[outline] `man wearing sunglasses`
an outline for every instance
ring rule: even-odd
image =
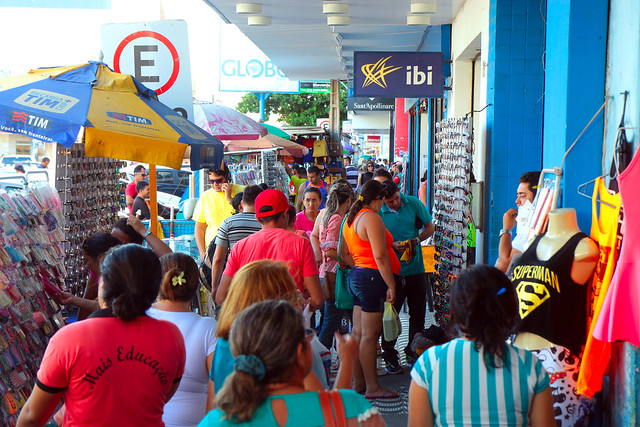
[[[230,171],[223,162],[221,169],[208,171],[208,178],[211,188],[203,193],[194,210],[195,229],[194,231],[196,243],[202,260],[210,244],[217,234],[218,228],[224,219],[230,216],[235,212],[231,204],[233,197],[238,193],[243,191],[244,187],[230,182]]]
[[[147,175],[146,168],[142,165],[137,165],[134,169],[134,178],[132,182],[128,183],[125,191],[126,199],[126,203],[130,214],[132,214],[132,209],[135,199],[138,194],[136,187],[138,182],[146,179]]]

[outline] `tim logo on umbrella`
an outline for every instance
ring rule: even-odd
[[[125,121],[137,124],[151,125],[152,124],[151,120],[146,118],[132,115],[123,113],[113,112],[107,112],[107,115],[111,118],[118,120]]]
[[[13,101],[16,103],[27,107],[58,114],[64,114],[79,102],[78,99],[67,95],[39,89],[29,89]]]
[[[45,118],[29,114],[25,112],[18,111],[14,111],[11,115],[11,121],[20,122],[30,127],[34,127],[42,129],[48,129],[49,125],[49,120]]]

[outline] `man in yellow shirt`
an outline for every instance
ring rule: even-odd
[[[215,238],[219,226],[225,218],[231,216],[234,212],[231,202],[234,196],[243,190],[243,186],[230,183],[230,173],[224,162],[220,170],[209,170],[208,177],[212,188],[203,193],[195,208],[193,218],[195,221],[195,239],[201,258],[203,259],[211,241]]]

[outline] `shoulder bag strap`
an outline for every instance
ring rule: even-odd
[[[318,393],[318,394],[323,415],[325,423],[325,427],[337,427],[336,422],[332,408],[332,404],[330,395],[328,391],[322,391]]]
[[[336,421],[337,427],[347,427],[347,420],[343,402],[341,395],[339,390],[333,390],[329,392],[329,393],[333,407]]]
[[[338,252],[337,256],[337,260],[338,264],[340,263],[341,259],[341,254],[343,246],[343,229],[348,216],[348,212],[344,217],[340,227],[339,238],[337,252]]]

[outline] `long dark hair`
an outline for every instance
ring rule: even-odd
[[[512,283],[503,272],[494,267],[486,265],[474,265],[462,273],[452,286],[450,298],[450,311],[455,322],[463,334],[474,341],[476,350],[483,349],[486,367],[496,368],[502,365],[495,361],[498,357],[502,362],[503,367],[507,361],[505,350],[505,341],[512,332],[516,324],[518,304],[516,292]]]
[[[136,244],[126,244],[111,250],[104,259],[101,267],[103,288],[102,293],[102,298],[112,309],[115,316],[125,321],[130,321],[144,314],[155,300],[159,291],[162,274],[159,259],[151,250]]]
[[[225,413],[226,417],[238,423],[251,420],[256,410],[268,397],[267,385],[271,383],[281,383],[289,380],[292,374],[292,368],[296,361],[298,345],[306,340],[300,312],[289,303],[281,300],[269,300],[254,304],[243,311],[232,324],[229,339],[231,353],[236,358],[240,355],[257,357],[264,366],[263,378],[236,369],[228,376],[221,389],[216,395],[215,404]]]
[[[366,182],[362,187],[359,195],[349,209],[347,220],[347,224],[350,226],[353,222],[357,214],[362,208],[364,205],[368,204],[377,199],[383,199],[387,196],[387,191],[382,183],[373,179]]]

